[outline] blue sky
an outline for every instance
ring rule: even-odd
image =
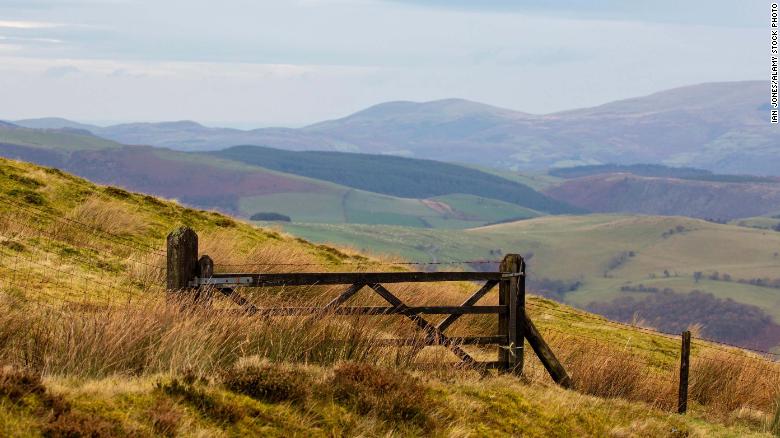
[[[764,1],[576,0],[545,1],[389,0],[299,0],[279,1],[221,0],[1,0],[0,9],[0,119],[59,116],[85,121],[172,120],[187,119],[246,127],[274,125],[295,126],[344,115],[385,100],[425,100],[460,97],[533,113],[542,113],[593,105],[693,83],[763,78],[767,67],[768,3]]]

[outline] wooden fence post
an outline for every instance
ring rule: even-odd
[[[691,335],[690,331],[682,331],[681,348],[680,371],[680,376],[678,398],[678,414],[684,414],[687,410],[688,389],[689,373],[689,363],[690,355]]]
[[[178,292],[183,292],[191,288],[189,282],[193,279],[198,276],[198,236],[190,227],[180,227],[170,233],[167,237],[167,288],[169,293]]]
[[[504,314],[499,314],[499,335],[507,335],[507,344],[499,346],[498,361],[502,370],[511,371],[516,374],[522,374],[524,357],[524,325],[522,321],[525,305],[525,262],[519,254],[506,254],[500,265],[500,273],[511,276],[501,280],[499,284],[499,304],[508,306],[509,311]]]
[[[213,260],[207,255],[204,255],[199,258],[198,262],[197,277],[209,279],[213,276],[214,266]],[[199,286],[196,295],[199,302],[209,305],[213,295],[213,288],[206,286]]]

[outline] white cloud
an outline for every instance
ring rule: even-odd
[[[18,21],[0,20],[0,28],[15,29],[37,29],[54,28],[59,27],[64,25],[58,23],[35,21]]]

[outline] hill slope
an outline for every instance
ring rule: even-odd
[[[745,378],[739,394],[721,389],[729,380],[702,380],[692,393],[689,416],[673,415],[677,339],[616,324],[536,297],[529,297],[529,313],[572,375],[578,392],[551,387],[540,364],[529,357],[525,378],[452,368],[433,348],[424,358],[429,367],[424,373],[408,362],[408,347],[375,347],[374,331],[387,332],[404,326],[351,324],[342,316],[335,325],[328,315],[300,324],[286,317],[254,318],[219,312],[232,304],[214,297],[213,309],[179,305],[164,298],[161,249],[169,229],[184,223],[199,230],[201,253],[211,254],[220,270],[245,263],[263,263],[263,271],[292,269],[279,264],[295,259],[300,270],[348,270],[355,261],[370,269],[403,269],[257,228],[216,213],[191,210],[153,197],[96,185],[56,170],[0,159],[0,200],[16,208],[0,210],[0,382],[0,431],[4,436],[49,435],[57,436],[286,435],[328,436],[351,435],[579,435],[664,434],[671,430],[684,435],[719,436],[760,436],[771,429],[776,366],[745,352],[697,341],[693,370],[714,362]],[[421,300],[461,302],[474,285],[449,284],[399,292]],[[248,296],[259,304],[312,303],[307,291],[270,290]],[[495,325],[479,319],[452,329],[486,330]],[[468,346],[475,355],[495,356],[496,352]],[[694,379],[707,374],[693,371]]]

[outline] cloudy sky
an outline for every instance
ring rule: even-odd
[[[0,0],[0,119],[58,116],[89,122],[150,121],[193,119],[207,124],[252,127],[275,125],[297,126],[343,115],[386,100],[425,100],[460,97],[533,113],[544,113],[586,106],[700,82],[763,79],[768,68],[768,2],[761,0],[561,0],[554,2],[539,0],[285,0]]]

